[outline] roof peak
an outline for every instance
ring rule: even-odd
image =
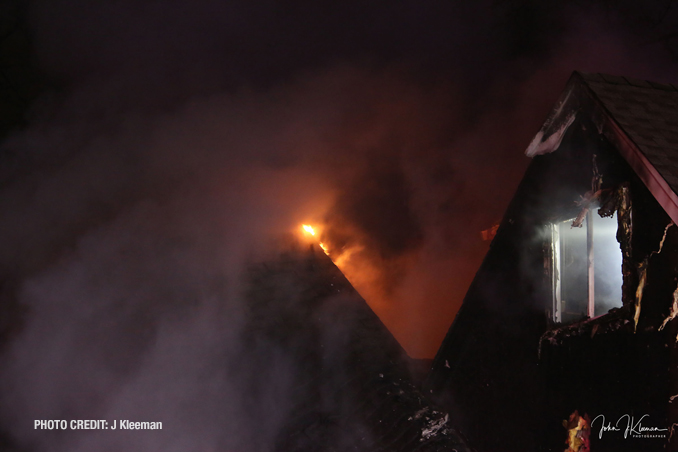
[[[531,157],[557,151],[569,127],[574,123],[575,117],[587,116],[595,123],[599,133],[605,135],[627,161],[673,220],[678,224],[678,85],[653,82],[622,76],[574,71],[560,97],[543,125],[526,150],[526,154]]]

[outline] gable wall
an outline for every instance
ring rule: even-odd
[[[668,331],[656,332],[657,321],[668,314],[673,288],[667,295],[667,287],[675,284],[671,275],[678,275],[673,269],[659,272],[658,255],[653,256],[648,274],[647,305],[639,320],[640,334],[610,326],[610,334],[584,340],[575,335],[565,341],[566,346],[545,344],[541,337],[551,326],[545,311],[551,300],[550,277],[545,272],[545,239],[540,232],[548,222],[575,216],[580,209],[574,202],[591,189],[593,154],[603,178],[603,188],[614,189],[625,183],[631,195],[634,222],[625,267],[625,309],[615,315],[632,319],[638,276],[637,267],[658,243],[669,219],[639,179],[592,122],[579,118],[568,129],[559,151],[534,158],[508,210],[488,253],[436,358],[427,385],[437,398],[452,411],[455,420],[479,449],[488,451],[497,450],[561,450],[565,432],[560,422],[576,409],[584,410],[624,409],[632,405],[639,408],[657,407],[653,416],[663,416],[666,423],[666,402],[669,380],[667,371],[673,346],[667,342]],[[665,258],[678,256],[673,244],[678,238],[678,230],[667,235]],[[594,399],[604,401],[579,407]],[[613,406],[616,399],[627,401]]]

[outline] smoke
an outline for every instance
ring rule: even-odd
[[[274,258],[306,222],[322,227],[322,237],[350,279],[412,356],[431,357],[440,343],[487,248],[479,233],[498,222],[528,162],[522,154],[573,68],[662,79],[672,66],[661,49],[630,47],[625,21],[590,10],[526,5],[531,15],[485,1],[452,6],[438,2],[405,2],[393,7],[377,2],[316,3],[172,2],[91,2],[63,0],[30,4],[37,62],[51,85],[31,108],[27,126],[2,143],[0,242],[4,340],[0,364],[0,425],[19,446],[31,450],[267,450],[284,415],[279,409],[243,416],[253,397],[272,406],[284,406],[285,388],[295,374],[292,361],[274,354],[261,374],[263,393],[243,396],[243,377],[233,377],[232,368],[249,346],[241,340],[245,305],[242,275],[248,264]],[[152,417],[162,411],[182,428],[162,437],[148,433],[35,434],[33,419]]]

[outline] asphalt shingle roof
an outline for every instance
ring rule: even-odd
[[[664,179],[675,193],[678,193],[678,85],[657,83],[626,77],[594,73],[586,73],[578,72],[586,84],[617,123]]]

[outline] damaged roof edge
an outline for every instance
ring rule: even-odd
[[[565,119],[565,121],[558,130],[545,137],[545,132],[543,127],[534,138],[528,147],[525,153],[527,156],[531,158],[537,155],[543,155],[553,152],[558,149],[562,141],[563,137],[569,126],[573,123],[576,116],[576,112],[571,112]]]
[[[603,133],[615,146],[639,177],[669,216],[673,222],[678,224],[678,196],[670,187],[666,181],[649,161],[636,145],[610,115],[606,115],[603,126]]]
[[[553,152],[559,148],[565,133],[575,119],[577,111],[575,106],[576,96],[572,95],[577,87],[575,80],[576,71],[570,78],[565,88],[548,117],[525,151],[526,155],[531,158],[537,155],[543,155]]]
[[[597,95],[588,85],[585,77],[579,71],[574,71],[558,101],[547,119],[524,153],[531,158],[556,151],[559,147],[565,133],[576,117],[578,110],[576,103],[579,96],[573,95],[578,90],[584,90],[586,95],[591,98],[599,111],[592,111],[588,112],[592,120],[597,123],[598,130],[608,138],[636,173],[672,220],[678,224],[678,197],[666,181],[614,118],[605,105]]]

